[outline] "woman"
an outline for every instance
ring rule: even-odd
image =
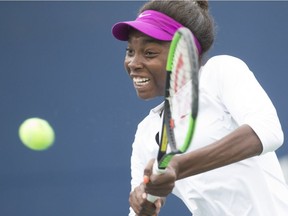
[[[129,215],[158,215],[167,195],[172,192],[184,202],[193,215],[267,216],[273,215],[282,216],[286,215],[288,211],[288,191],[275,151],[283,144],[283,134],[277,113],[271,101],[252,73],[244,62],[235,57],[225,55],[212,57],[204,64],[204,55],[212,45],[214,38],[213,20],[209,13],[207,1],[162,1],[149,1],[140,9],[139,14],[135,21],[121,22],[114,25],[112,31],[113,35],[119,40],[128,41],[128,45],[124,65],[134,84],[138,97],[147,100],[164,95],[166,60],[170,42],[175,31],[182,26],[188,27],[195,36],[202,65],[200,72],[200,103],[196,130],[191,147],[187,153],[173,158],[164,174],[160,175],[152,175],[152,168],[158,149],[158,135],[161,125],[161,119],[160,115],[163,108],[163,103],[151,110],[149,114],[138,126],[134,141],[131,162],[132,187],[129,200],[131,206]],[[161,197],[153,204],[149,203],[146,199],[148,193]],[[147,184],[143,184],[143,175],[150,180]]]

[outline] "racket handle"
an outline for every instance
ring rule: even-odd
[[[147,200],[152,203],[154,203],[159,197],[158,196],[154,196],[154,195],[147,194]]]
[[[156,160],[153,165],[153,174],[159,175],[165,172],[165,169],[159,169],[158,167],[158,163]],[[147,194],[147,200],[152,203],[153,203],[160,197],[152,195],[151,194]]]

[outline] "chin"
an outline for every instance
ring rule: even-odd
[[[151,92],[145,91],[147,92],[143,91],[142,92],[140,91],[136,91],[138,97],[143,100],[148,101],[152,100],[161,96],[164,96],[160,94],[159,94],[156,92],[149,91]]]
[[[157,96],[153,95],[154,96],[149,95],[137,94],[137,96],[141,99],[145,101],[150,101],[155,99],[159,97],[160,96],[155,95]]]
[[[139,98],[146,101],[150,101],[151,100],[155,98],[153,97],[146,97],[140,96],[138,95]]]

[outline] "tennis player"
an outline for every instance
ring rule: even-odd
[[[166,197],[172,193],[181,199],[194,216],[286,216],[288,212],[288,189],[275,152],[283,143],[283,134],[276,110],[271,101],[249,68],[243,61],[236,57],[226,55],[214,56],[204,63],[204,57],[214,41],[214,27],[213,20],[209,13],[208,1],[155,1],[146,2],[140,9],[138,17],[133,21],[116,23],[113,27],[112,32],[116,39],[128,42],[124,64],[128,74],[132,80],[139,98],[147,100],[164,95],[165,77],[166,72],[165,67],[169,44],[175,31],[182,26],[189,28],[199,41],[198,48],[202,65],[200,69],[200,100],[197,124],[191,147],[186,154],[174,157],[164,174],[158,175],[152,174],[152,165],[158,152],[159,132],[162,124],[160,115],[163,108],[163,103],[151,110],[148,115],[138,126],[134,141],[131,162],[131,170],[130,216],[153,215],[158,215]],[[146,199],[148,193],[161,197],[153,204],[149,203]],[[149,183],[143,184],[143,175],[149,178]]]

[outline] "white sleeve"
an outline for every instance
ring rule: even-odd
[[[143,154],[141,154],[141,139],[138,137],[141,135],[139,131],[139,126],[138,126],[134,141],[132,145],[131,165],[131,191],[133,191],[135,187],[136,187],[140,184],[143,179],[144,161],[142,157],[145,155]],[[130,210],[129,216],[136,216],[136,214],[130,206],[129,210]]]
[[[155,114],[151,114],[147,117],[138,125],[134,141],[132,146],[131,165],[131,191],[133,191],[135,187],[139,186],[143,182],[143,178],[144,170],[147,164],[151,159],[156,157],[159,148],[155,138],[156,135],[159,131],[161,120],[160,122],[160,117],[157,113]],[[129,216],[135,216],[134,212],[131,207]]]
[[[218,83],[221,83],[219,90],[219,94],[225,106],[239,125],[248,124],[256,133],[261,141],[263,146],[263,150],[262,154],[269,152],[274,151],[282,145],[284,140],[284,137],[280,122],[275,108],[272,102],[253,74],[244,62],[237,58],[233,57],[226,57],[227,58],[222,58],[222,63],[220,59],[219,70]]]
[[[145,166],[147,163],[145,160],[145,146],[143,146],[141,140],[139,130],[139,128],[136,133],[134,142],[132,146],[131,165],[131,178],[132,176],[131,183],[131,191],[142,182],[143,178],[143,173]]]

